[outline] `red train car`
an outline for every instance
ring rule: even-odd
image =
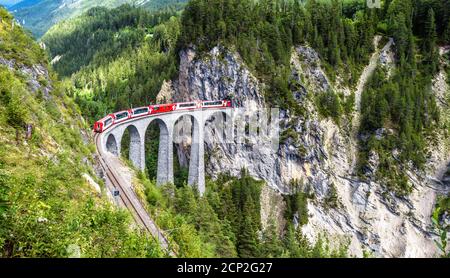
[[[179,111],[189,110],[193,110],[198,109],[202,107],[202,102],[200,101],[191,101],[193,102],[176,103],[175,106],[174,110]]]
[[[202,108],[224,108],[231,107],[232,105],[231,101],[227,100],[222,100],[220,101],[203,101],[202,104]]]
[[[189,110],[204,109],[223,108],[232,107],[232,102],[228,100],[222,100],[218,101],[196,101],[180,103],[170,104],[153,105],[147,106],[126,110],[119,112],[111,114],[102,119],[98,121],[94,124],[94,132],[101,133],[116,124],[124,122],[131,119],[152,115],[165,113],[169,113],[173,111],[182,111]]]
[[[151,110],[151,114],[158,114],[165,113],[169,112],[174,111],[176,104],[163,104],[159,105],[154,105],[150,106]]]
[[[144,106],[146,107],[142,107],[129,110],[129,111],[131,114],[131,118],[136,118],[145,116],[150,115],[152,110],[151,111],[151,106]]]
[[[112,113],[104,118],[98,121],[94,124],[94,131],[98,133],[102,133],[114,124],[114,119]]]

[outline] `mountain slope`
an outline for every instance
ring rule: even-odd
[[[296,1],[254,1],[196,0],[189,3],[180,20],[175,18],[149,29],[147,41],[133,51],[102,61],[109,54],[94,47],[96,54],[87,59],[89,65],[72,74],[68,83],[86,115],[102,115],[105,104],[110,111],[155,101],[155,90],[166,79],[156,101],[233,98],[235,106],[265,109],[274,106],[281,108],[282,131],[280,149],[275,153],[251,143],[255,138],[222,146],[216,133],[210,132],[206,137],[215,139],[205,145],[208,152],[206,166],[212,181],[208,183],[206,198],[199,198],[183,184],[183,170],[189,163],[189,137],[177,146],[177,176],[181,177],[175,188],[154,188],[154,184],[146,187],[147,198],[152,209],[159,211],[162,207],[181,214],[203,239],[199,245],[207,243],[220,249],[207,254],[231,254],[229,242],[219,240],[224,236],[232,241],[238,256],[308,256],[293,238],[318,240],[323,230],[333,237],[333,242],[350,238],[352,255],[362,256],[367,249],[376,256],[396,257],[407,256],[435,256],[438,251],[433,241],[435,234],[430,217],[439,196],[448,193],[448,177],[442,175],[450,157],[448,109],[436,106],[435,95],[438,90],[430,89],[443,58],[436,56],[437,40],[445,42],[444,29],[432,27],[449,24],[444,11],[440,10],[426,18],[428,33],[412,18],[423,17],[426,1],[390,1],[390,6],[378,11],[359,7],[351,13],[346,5],[341,9],[340,1],[308,1],[303,5]],[[81,36],[77,42],[77,32],[55,33],[47,45],[53,54],[75,60],[70,43],[94,44],[100,37]],[[178,55],[178,69],[157,73],[166,66],[172,68]],[[388,46],[377,54],[373,41],[381,35],[378,47]],[[164,228],[173,228],[166,218],[156,220]],[[156,161],[147,159],[148,177],[154,177],[150,170]],[[110,41],[120,32],[105,32],[100,30]],[[265,181],[262,189],[249,176]],[[209,227],[215,227],[220,237],[211,236]],[[440,95],[448,95],[447,87],[440,85]],[[361,127],[352,123],[353,118],[362,119]],[[156,157],[157,145],[153,149],[148,156]],[[175,192],[174,197],[167,196],[166,191]],[[260,232],[271,234],[259,237]],[[197,219],[211,219],[208,223]],[[189,130],[189,119],[184,122]],[[387,43],[392,36],[394,44]]]
[[[9,7],[10,10],[16,10],[21,9],[32,6],[38,3],[43,0],[23,0],[19,1],[16,1],[17,3]]]
[[[98,6],[102,6],[110,8],[116,7],[126,3],[133,4],[144,7],[150,10],[155,10],[162,9],[166,7],[173,7],[177,9],[182,7],[182,4],[187,1],[177,0],[171,0],[167,1],[157,0],[142,0],[138,1],[132,0],[108,0],[104,1],[84,0],[26,0],[9,8],[20,22],[23,23],[26,28],[30,29],[37,38],[41,37],[51,26],[65,19],[72,18],[81,14],[91,8]]]
[[[90,143],[90,135],[77,107],[72,100],[65,95],[54,75],[48,68],[47,58],[43,49],[27,35],[21,27],[13,23],[13,17],[0,7],[0,39],[2,43],[0,49],[0,151],[0,257],[125,257],[153,257],[162,255],[151,239],[134,228],[128,212],[115,209],[101,185],[101,180],[90,178],[95,177],[93,147]]]
[[[169,47],[173,47],[176,42],[176,37],[179,32],[179,20],[171,12],[165,12],[153,14],[141,8],[134,8],[128,5],[123,6],[110,10],[103,8],[94,8],[79,17],[59,23],[50,29],[42,39],[52,56],[53,66],[62,78],[68,77],[72,80],[70,90],[83,110],[84,114],[91,122],[103,116],[104,113],[140,105],[154,101],[164,79],[170,79],[175,69],[175,55],[163,52]],[[101,101],[97,101],[99,96],[103,96]],[[85,85],[88,78],[90,86]]]
[[[301,230],[309,238],[315,238],[323,231],[338,237],[351,237],[351,253],[360,256],[368,249],[376,256],[399,257],[436,256],[439,251],[433,241],[435,237],[431,217],[434,207],[450,190],[448,179],[441,174],[446,171],[450,155],[448,106],[436,107],[435,95],[439,91],[431,89],[437,68],[443,67],[442,58],[432,54],[437,52],[436,40],[445,41],[443,33],[437,34],[432,26],[446,25],[442,10],[438,21],[430,14],[427,20],[428,35],[421,37],[423,46],[417,45],[412,30],[414,21],[410,20],[413,10],[423,12],[422,1],[392,1],[385,15],[380,14],[374,18],[371,10],[350,20],[339,15],[339,8],[309,1],[297,29],[295,23],[283,27],[283,22],[292,23],[292,19],[278,10],[260,6],[254,7],[246,1],[226,9],[227,14],[221,14],[215,6],[206,5],[206,1],[193,1],[186,7],[182,24],[179,76],[164,86],[163,96],[181,101],[196,99],[217,99],[232,97],[236,105],[253,108],[260,111],[277,104],[281,107],[282,131],[280,148],[275,155],[258,143],[222,145],[218,137],[206,146],[210,153],[207,172],[214,177],[224,169],[237,176],[242,167],[246,167],[251,176],[264,180],[272,187],[284,193],[304,192],[308,196],[307,219]],[[366,42],[372,43],[375,34],[372,28],[388,23],[387,30],[380,30],[385,36],[380,44],[388,46],[369,62],[370,52]],[[352,34],[369,39],[357,49],[356,44],[339,42],[355,41]],[[360,128],[351,126],[354,117],[361,117],[363,123]],[[357,129],[358,148],[352,147],[353,128]],[[361,110],[355,102],[354,92],[361,93]],[[256,21],[254,17],[269,18],[270,23]],[[216,6],[227,6],[227,1],[215,1]],[[366,81],[357,86],[355,80],[366,79],[364,75],[369,75]],[[368,70],[361,74],[361,59]],[[352,62],[352,55],[358,56],[356,67]],[[441,93],[448,96],[450,92],[442,86]],[[352,161],[358,156],[356,172]],[[293,221],[298,223],[302,218],[294,215]],[[183,155],[188,162],[188,152],[182,149]],[[394,44],[389,43],[386,36],[393,37]],[[303,34],[300,40],[295,40],[295,34]],[[245,138],[251,143],[259,138]],[[264,210],[266,215],[272,211],[270,207]],[[336,42],[330,32],[337,33]],[[264,27],[253,26],[254,21]],[[286,77],[272,79],[286,73]],[[275,35],[281,38],[270,41]],[[414,25],[419,31],[424,27]]]
[[[2,5],[7,8],[12,6],[16,4],[21,1],[23,0],[0,0],[0,5]]]
[[[327,244],[324,240],[315,246],[297,236],[293,226],[290,230],[291,237],[282,242],[278,237],[274,228],[264,231],[264,239],[258,240],[258,230],[261,226],[260,205],[260,192],[268,190],[261,181],[255,181],[244,171],[235,177],[224,175],[221,181],[208,183],[208,193],[202,198],[191,188],[185,185],[187,178],[185,167],[180,167],[178,162],[174,163],[176,175],[175,186],[171,185],[156,187],[151,180],[155,177],[158,148],[159,127],[151,124],[146,135],[146,152],[148,181],[142,173],[135,175],[142,180],[142,187],[133,178],[133,184],[148,202],[149,210],[154,213],[156,223],[164,230],[175,230],[170,236],[180,247],[179,256],[223,256],[227,257],[282,256],[346,256],[345,244],[339,251],[331,248],[326,252]],[[104,115],[104,109],[111,111],[154,102],[164,80],[170,80],[176,71],[176,53],[177,39],[180,31],[179,18],[172,16],[156,26],[148,25],[144,33],[141,25],[130,23],[121,26],[122,31],[114,28],[115,20],[110,20],[110,24],[101,24],[101,28],[96,29],[96,35],[92,36],[87,32],[86,36],[78,30],[89,30],[101,22],[102,13],[92,13],[92,20],[78,26],[79,19],[75,18],[59,24],[50,30],[43,39],[53,57],[62,56],[54,61],[54,66],[63,72],[59,65],[85,59],[86,51],[72,52],[72,45],[77,44],[83,49],[84,45],[92,45],[91,51],[96,53],[85,60],[89,63],[71,75],[65,82],[83,111],[83,115],[93,115],[89,119],[94,120]],[[128,34],[136,34],[129,43],[138,42],[136,47],[115,48],[116,40],[122,36],[125,29]],[[120,18],[122,13],[127,14],[135,8],[123,6],[104,13],[113,18]],[[97,41],[106,41],[116,49],[122,49],[112,57]],[[121,143],[123,159],[128,158],[129,137],[125,134]],[[136,21],[145,23],[145,13],[140,13]],[[284,218],[281,210],[277,217]],[[292,203],[296,204],[297,200],[292,196]],[[74,28],[63,28],[64,24]]]

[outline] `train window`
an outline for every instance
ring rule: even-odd
[[[179,107],[184,108],[190,107],[194,107],[197,105],[194,103],[183,103],[185,104],[180,104]]]
[[[108,118],[105,122],[105,126],[107,126],[111,124],[112,123],[112,119],[110,118]]]
[[[128,112],[123,112],[125,113],[116,114],[116,119],[119,120],[123,119],[127,117],[128,117]]]
[[[136,115],[141,114],[148,113],[148,108],[140,108],[142,109],[138,109],[134,110],[134,114]]]
[[[154,106],[153,109],[154,111],[158,111],[160,107],[158,106]]]
[[[211,106],[222,105],[222,101],[216,101],[214,102],[207,102],[203,104],[206,106]]]

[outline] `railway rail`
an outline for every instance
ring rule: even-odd
[[[119,192],[119,196],[124,205],[131,213],[135,221],[138,225],[140,227],[151,234],[153,238],[157,241],[163,250],[171,257],[176,257],[176,254],[171,247],[170,243],[151,218],[135,194],[124,185],[125,183],[119,175],[114,170],[109,167],[104,158],[104,154],[101,147],[101,134],[95,134],[94,138],[97,149],[97,153],[99,158],[100,164],[107,178],[111,183]]]

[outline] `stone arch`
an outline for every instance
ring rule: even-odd
[[[114,135],[113,134],[109,134],[107,138],[106,145],[106,147],[107,151],[117,156],[119,155],[119,153],[117,141]]]
[[[187,114],[180,115],[174,122],[174,143],[180,143],[180,135],[185,137],[186,132],[190,130],[190,148],[191,148],[190,152],[189,167],[188,184],[193,186],[196,185],[201,195],[205,192],[204,155],[204,137],[203,130],[204,130],[202,122],[199,118],[198,113],[185,113]],[[185,118],[190,118],[190,121],[186,121]],[[182,122],[182,126],[178,125]]]
[[[165,121],[160,118],[155,118],[150,121],[146,128],[144,132],[144,136],[146,136],[147,132],[152,124],[156,123],[159,127],[159,144],[158,148],[157,169],[157,184],[161,185],[174,182],[173,167],[173,143],[172,130]]]
[[[143,142],[141,141],[141,137],[139,131],[136,126],[132,125],[128,125],[124,131],[124,135],[127,130],[128,130],[130,138],[128,158],[136,168],[141,169],[142,165],[141,156],[142,158],[142,152],[141,154]]]

